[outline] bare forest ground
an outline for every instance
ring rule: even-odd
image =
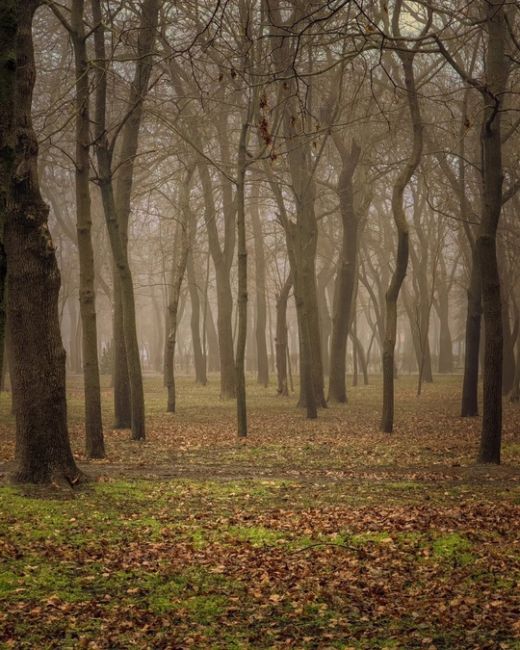
[[[72,492],[13,487],[7,483],[15,446],[9,395],[2,392],[0,406],[0,648],[339,648],[520,649],[520,407],[506,403],[502,467],[474,466],[480,421],[458,418],[460,377],[436,378],[417,399],[415,378],[401,377],[397,383],[395,434],[379,434],[380,382],[350,389],[350,404],[324,410],[317,421],[307,421],[291,399],[276,397],[274,389],[249,385],[250,436],[242,442],[236,439],[234,403],[219,400],[217,376],[202,388],[187,378],[178,380],[178,414],[165,414],[166,396],[159,377],[146,377],[148,437],[144,443],[131,442],[127,431],[111,431],[111,398],[108,383],[103,388],[107,460],[86,462],[83,456],[82,391],[79,379],[70,380],[69,413],[73,445],[82,469],[95,480]]]

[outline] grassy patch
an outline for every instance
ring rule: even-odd
[[[433,540],[432,545],[433,556],[439,559],[448,561],[456,565],[463,566],[472,563],[475,559],[475,555],[471,552],[472,546],[468,539],[457,533],[454,532],[440,536]]]

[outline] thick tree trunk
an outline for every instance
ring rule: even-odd
[[[496,247],[496,235],[502,207],[502,185],[503,181],[501,133],[501,122],[502,106],[508,73],[509,63],[505,53],[507,31],[504,7],[505,0],[486,0],[482,5],[487,27],[488,39],[485,63],[486,85],[483,95],[485,105],[481,131],[482,214],[479,234],[476,243],[481,276],[483,313],[485,329],[485,353],[484,360],[482,428],[478,461],[485,463],[500,463],[502,424],[502,368],[503,340],[500,283]]]
[[[7,268],[5,254],[3,233],[10,201],[11,179],[14,167],[16,143],[14,115],[15,111],[16,59],[16,45],[17,25],[16,0],[5,0],[0,6],[0,149],[1,153],[0,160],[0,344],[2,389],[5,390],[5,373],[7,364],[4,355],[6,348],[6,297],[5,292]]]
[[[35,70],[31,28],[33,15],[38,3],[30,0],[17,4],[18,30],[16,44],[17,61],[15,99],[16,113],[15,127],[16,151],[5,226],[4,242],[7,261],[7,310],[10,327],[10,367],[16,418],[16,480],[22,482],[43,483],[66,480],[72,485],[77,483],[81,475],[74,461],[68,436],[65,379],[65,356],[60,333],[58,311],[58,298],[60,282],[54,247],[48,228],[48,208],[42,200],[38,185],[37,166],[38,147],[31,119],[31,104],[35,75]]]
[[[514,344],[512,336],[509,314],[509,304],[505,295],[502,301],[503,342],[503,358],[502,381],[502,394],[505,395],[509,394],[513,387],[515,372],[515,365]]]
[[[82,344],[85,408],[86,456],[90,458],[103,458],[105,454],[102,423],[95,298],[95,278],[94,255],[91,236],[91,208],[89,182],[90,165],[89,158],[90,143],[89,88],[88,66],[85,35],[83,22],[84,8],[84,0],[73,0],[71,17],[72,39],[74,47],[76,83],[76,187],[77,237],[80,273],[79,286],[79,295],[82,332]]]

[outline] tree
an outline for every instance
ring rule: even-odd
[[[31,105],[35,76],[34,54],[31,29],[34,13],[40,2],[36,0],[16,4],[16,17],[11,10],[7,25],[14,31],[17,19],[16,48],[16,81],[14,91],[15,113],[11,128],[4,132],[3,139],[12,147],[14,137],[15,150],[8,194],[4,239],[7,264],[7,312],[10,332],[9,357],[16,425],[16,453],[17,465],[15,480],[22,482],[41,483],[67,480],[72,486],[80,480],[81,474],[73,458],[68,435],[65,378],[65,356],[60,333],[58,314],[58,301],[60,278],[54,247],[48,228],[48,209],[40,194],[37,170],[38,144],[32,125]],[[12,42],[8,50],[3,49],[2,54],[8,65],[2,68],[7,85],[3,91],[2,103],[10,101],[9,94],[13,88],[8,72],[13,65]]]
[[[88,458],[101,458],[105,456],[101,407],[96,314],[95,273],[94,254],[91,236],[91,208],[89,180],[90,172],[90,140],[89,79],[85,29],[83,24],[84,0],[73,0],[72,6],[70,32],[74,49],[76,82],[76,189],[77,237],[80,271],[79,294],[82,334],[85,410],[86,453]]]
[[[475,245],[476,262],[480,271],[480,281],[485,329],[484,364],[483,414],[480,446],[478,460],[484,463],[500,463],[502,423],[502,372],[503,336],[500,280],[497,259],[496,237],[503,201],[503,177],[501,119],[505,100],[504,96],[510,67],[506,52],[508,36],[504,0],[486,0],[479,4],[487,34],[487,44],[484,62],[485,81],[481,81],[469,75],[457,62],[441,41],[437,40],[441,53],[465,82],[479,91],[483,100],[483,108],[480,134],[482,195],[480,224]]]
[[[402,49],[397,52],[402,65],[408,105],[412,126],[412,150],[408,160],[397,176],[392,191],[392,210],[398,237],[398,242],[395,266],[386,296],[386,307],[385,336],[383,344],[383,400],[381,424],[382,431],[389,433],[393,432],[394,410],[394,360],[397,324],[397,299],[407,271],[409,252],[409,232],[403,203],[405,190],[420,162],[423,145],[423,126],[414,72],[414,59],[420,40],[410,49]],[[392,20],[393,35],[397,38],[401,37],[399,23],[403,1],[397,0],[394,9]],[[429,28],[431,17],[424,30]]]

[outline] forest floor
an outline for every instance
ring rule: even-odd
[[[249,385],[250,435],[244,441],[236,439],[234,402],[219,401],[217,377],[204,389],[186,378],[178,381],[178,414],[164,413],[166,397],[159,377],[146,377],[147,441],[130,442],[128,431],[112,431],[110,388],[103,388],[107,460],[86,462],[83,458],[82,391],[79,379],[70,380],[69,413],[72,442],[81,467],[93,480],[68,493],[62,489],[20,488],[7,484],[15,444],[9,394],[0,397],[0,648],[161,648],[232,649],[288,648],[331,649],[520,649],[520,407],[505,402],[503,466],[474,466],[481,420],[458,418],[460,377],[435,378],[418,399],[414,378],[404,377],[397,382],[395,434],[378,433],[381,383],[351,388],[349,405],[325,409],[317,421],[307,421],[291,399],[276,397],[274,389]]]

